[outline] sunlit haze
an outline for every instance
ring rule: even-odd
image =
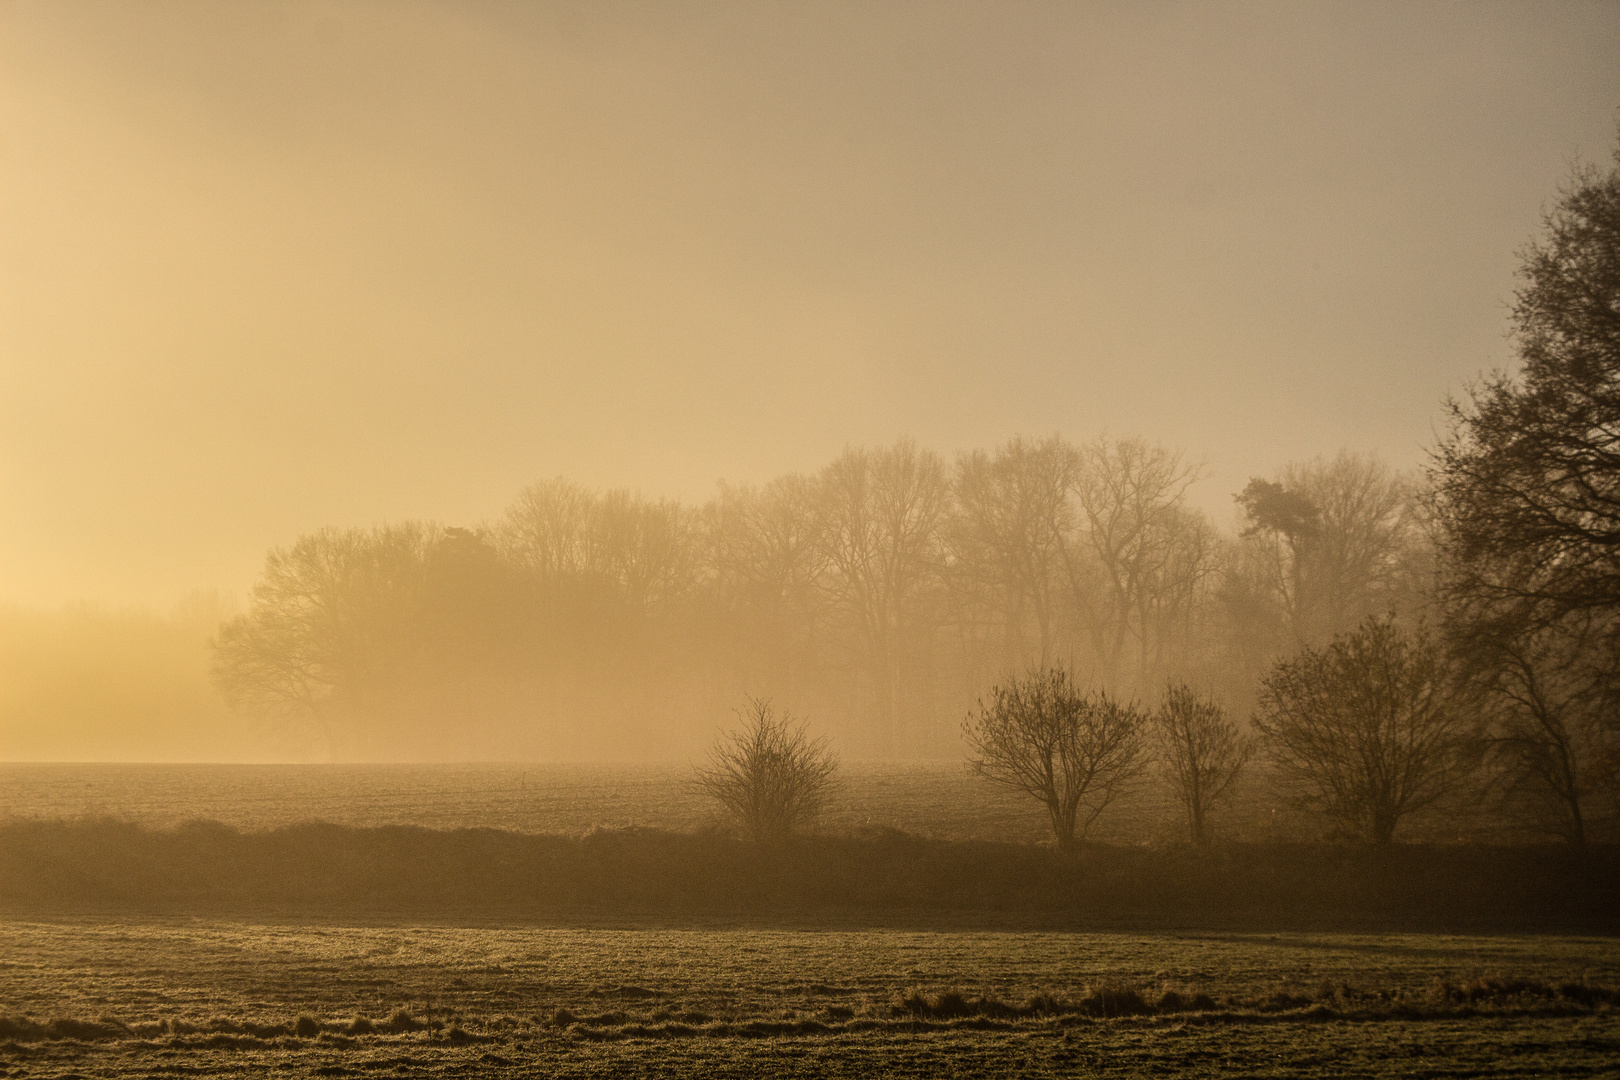
[[[758,1077],[764,1079],[1615,1076],[1620,1046],[1620,0],[0,0],[0,1076]]]
[[[524,485],[552,476],[702,503],[721,479],[748,482],[821,467],[848,445],[886,445],[905,435],[948,457],[1016,435],[1142,436],[1207,463],[1192,500],[1224,523],[1246,479],[1346,446],[1410,469],[1432,442],[1444,396],[1512,356],[1504,337],[1517,253],[1576,160],[1606,160],[1620,107],[1620,15],[1612,4],[1093,5],[1089,4],[6,3],[0,27],[0,599],[44,608],[72,601],[167,606],[195,587],[246,592],[271,548],[318,528],[418,519],[470,526],[496,519]]]

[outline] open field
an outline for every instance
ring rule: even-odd
[[[692,785],[692,768],[668,765],[191,765],[0,765],[0,815],[39,817],[109,816],[163,826],[203,817],[250,829],[314,820],[357,826],[404,824],[435,828],[486,827],[536,833],[575,834],[596,826],[694,830],[719,821],[715,803]],[[872,765],[846,766],[843,784],[821,825],[832,832],[879,826],[956,839],[1043,840],[1049,834],[1043,810],[1032,801],[971,776],[962,764]],[[1170,810],[1147,792],[1106,821],[1098,837],[1145,837],[1170,826]]]
[[[111,817],[165,827],[201,818],[255,830],[314,820],[359,827],[398,824],[440,828],[497,828],[530,833],[576,834],[596,826],[696,830],[720,821],[714,804],[691,785],[691,767],[671,765],[181,765],[0,763],[0,819],[10,816],[37,818]],[[1051,838],[1044,811],[1030,799],[973,777],[961,762],[903,764],[849,763],[820,827],[833,835],[887,827],[939,839],[1037,843]],[[1238,785],[1232,804],[1215,818],[1218,835],[1247,842],[1305,841],[1318,838],[1320,823],[1275,804],[1257,775]],[[1090,838],[1106,843],[1151,843],[1182,840],[1181,819],[1162,787],[1149,780],[1100,818]],[[1490,818],[1464,806],[1433,811],[1403,827],[1402,840],[1495,842],[1508,839]]]
[[[1084,864],[1058,860],[1033,809],[943,765],[855,769],[826,833],[775,859],[706,828],[715,819],[676,768],[440,767],[0,766],[0,1069],[0,1077],[345,1076],[993,1076],[1620,1076],[1620,939],[1607,935],[1323,932],[1303,926],[1610,926],[1614,857],[1574,869],[1559,850],[1446,845],[1382,853],[1275,843],[1281,829],[1207,855],[1150,843],[1169,834],[1168,810],[1145,801],[1118,817]],[[1219,926],[1237,929],[1119,932],[1119,927]]]
[[[1595,938],[1283,934],[1072,934],[446,927],[441,925],[298,925],[192,920],[58,920],[0,923],[0,1010],[10,1027],[0,1046],[0,1066],[10,1076],[231,1074],[288,1076],[621,1075],[1028,1076],[1177,1074],[1210,1076],[1613,1075],[1620,1071],[1620,1020],[1608,989],[1620,985],[1620,942]],[[1158,1008],[1164,990],[1210,999],[1192,1011]]]

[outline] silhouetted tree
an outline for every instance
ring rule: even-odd
[[[1512,320],[1521,368],[1490,374],[1462,400],[1449,402],[1451,429],[1435,454],[1431,471],[1448,636],[1461,655],[1495,669],[1484,678],[1498,707],[1497,746],[1518,759],[1509,774],[1561,807],[1559,830],[1579,844],[1586,832],[1584,796],[1596,784],[1613,795],[1614,749],[1620,734],[1616,696],[1620,694],[1620,154],[1610,169],[1581,168],[1544,220],[1545,238],[1526,248]]]
[[[1433,474],[1450,594],[1494,600],[1530,621],[1548,622],[1574,611],[1620,612],[1620,150],[1616,150],[1615,167],[1607,173],[1584,169],[1545,220],[1547,239],[1527,248],[1513,320],[1522,365],[1519,373],[1495,372],[1472,390],[1466,400],[1448,403],[1453,428],[1436,453]],[[1608,644],[1613,651],[1620,624],[1610,624]]]
[[[969,763],[973,771],[991,781],[1030,794],[1046,807],[1058,846],[1066,852],[1074,850],[1099,815],[1138,777],[1146,763],[1145,716],[1132,705],[1118,703],[1103,692],[1079,692],[1063,668],[1047,667],[993,687],[990,696],[964,724],[964,736],[974,756]]]
[[[532,653],[533,594],[522,571],[503,560],[486,531],[451,527],[440,529],[427,549],[419,599],[410,616],[419,660],[403,678],[412,688],[410,705],[420,723],[420,749],[441,754],[475,752],[482,739],[495,734],[492,719],[519,708],[512,701]]]
[[[747,708],[738,712],[741,729],[723,734],[712,749],[708,765],[697,769],[697,785],[720,802],[756,841],[781,841],[808,825],[821,812],[834,785],[839,762],[824,739],[809,739],[803,723],[795,723],[790,714],[777,718],[769,701],[750,698]]]
[[[1106,439],[1079,448],[1054,437],[1011,440],[993,452],[963,455],[952,474],[939,458],[906,440],[884,449],[849,449],[812,477],[782,477],[757,489],[727,487],[702,511],[620,492],[598,493],[558,478],[528,487],[489,531],[404,526],[357,532],[325,531],[271,554],[252,611],[220,632],[217,680],[234,701],[253,711],[299,717],[352,745],[375,737],[367,752],[465,754],[597,755],[627,744],[679,754],[714,708],[743,686],[803,703],[832,730],[877,754],[937,753],[955,740],[940,718],[962,714],[995,674],[1064,655],[1096,671],[1103,684],[1136,694],[1172,675],[1219,687],[1226,702],[1242,701],[1278,649],[1272,640],[1240,664],[1211,664],[1218,642],[1248,638],[1218,633],[1212,573],[1229,546],[1183,499],[1194,472],[1177,453],[1132,439]]]
[[[412,523],[367,530],[324,529],[301,537],[290,547],[272,549],[246,613],[224,624],[214,642],[213,677],[229,703],[253,712],[313,723],[331,756],[337,754],[339,727],[383,701],[416,667],[417,634],[429,552],[440,534],[435,527]]]
[[[1461,661],[1460,678],[1475,695],[1486,721],[1493,771],[1510,810],[1532,827],[1562,838],[1578,849],[1585,849],[1594,825],[1614,812],[1615,770],[1620,748],[1610,719],[1619,693],[1584,637],[1601,631],[1589,614],[1571,614],[1555,623],[1539,627],[1474,621],[1458,615],[1454,649]]]
[[[1285,627],[1284,637],[1295,645],[1321,645],[1333,635],[1350,630],[1371,615],[1402,603],[1403,572],[1414,558],[1419,537],[1413,520],[1413,484],[1374,458],[1341,451],[1335,458],[1288,465],[1276,482],[1254,478],[1236,498],[1248,521],[1242,535],[1250,555],[1240,563],[1250,575],[1246,590],[1265,599]]]
[[[1172,787],[1185,812],[1191,841],[1202,846],[1209,841],[1208,817],[1212,808],[1221,800],[1240,773],[1251,752],[1251,744],[1226,717],[1223,708],[1213,700],[1197,693],[1184,683],[1169,684],[1160,706],[1153,715],[1160,758]]]
[[[594,550],[597,498],[593,491],[558,477],[530,485],[520,492],[497,529],[496,536],[500,550],[507,561],[543,582],[582,577],[594,573],[599,560]]]
[[[1263,683],[1256,725],[1277,768],[1303,805],[1319,809],[1348,833],[1377,844],[1388,844],[1404,816],[1434,803],[1453,789],[1468,769],[1470,742],[1467,720],[1451,699],[1440,652],[1423,629],[1408,633],[1389,618],[1370,618],[1353,632],[1337,636],[1323,650],[1309,648],[1276,664]]]
[[[706,556],[714,592],[729,618],[728,654],[736,659],[746,685],[767,686],[796,701],[805,698],[824,645],[827,616],[827,559],[814,483],[800,474],[776,478],[760,488],[723,485],[719,496],[705,508]]]
[[[592,547],[596,563],[634,608],[656,611],[689,594],[696,584],[699,562],[696,544],[696,514],[673,499],[649,500],[622,490],[608,492],[598,500],[593,518]]]
[[[496,533],[503,556],[541,582],[605,583],[636,609],[657,608],[690,592],[695,583],[698,562],[695,514],[673,500],[652,501],[622,490],[599,494],[557,477],[523,489]]]

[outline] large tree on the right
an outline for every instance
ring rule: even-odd
[[[1584,846],[1598,813],[1612,813],[1617,706],[1620,702],[1620,154],[1617,150],[1612,169],[1581,168],[1545,217],[1545,235],[1526,248],[1512,318],[1520,365],[1485,377],[1464,399],[1449,403],[1451,427],[1435,453],[1431,479],[1442,557],[1442,590],[1451,640],[1499,721],[1497,741],[1511,786],[1545,809],[1543,824]]]

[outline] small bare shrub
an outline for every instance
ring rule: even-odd
[[[724,734],[712,749],[709,766],[697,769],[697,785],[721,803],[755,840],[783,840],[808,825],[821,812],[835,784],[838,762],[824,739],[809,739],[803,723],[795,724],[790,714],[777,718],[769,701],[750,698],[747,710],[739,710],[742,729]]]

